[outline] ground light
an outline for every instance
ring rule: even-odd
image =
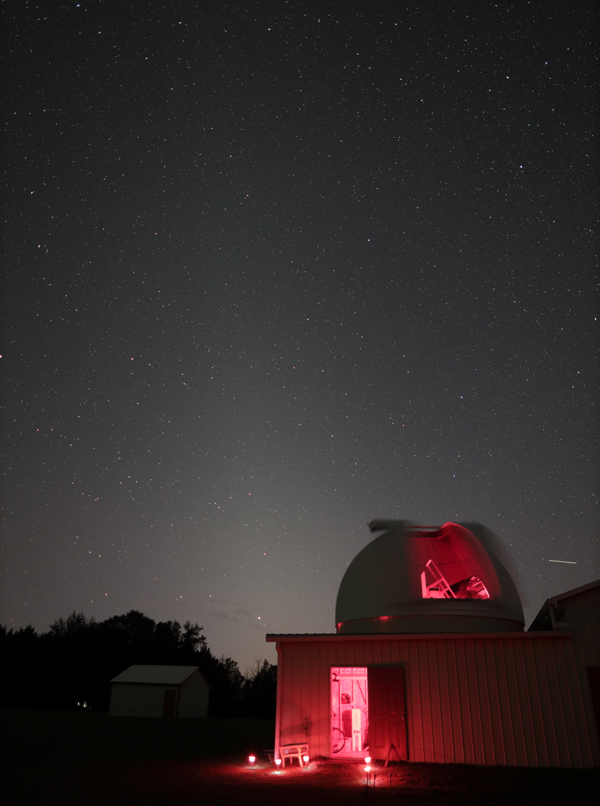
[[[281,762],[282,764],[281,758],[275,758],[274,760],[277,768],[276,770],[276,774],[280,774],[281,770]]]
[[[255,766],[256,758],[254,755],[250,755],[248,758],[248,759],[250,766],[251,769],[255,769]]]
[[[302,757],[304,764],[308,764],[310,759],[309,760],[309,756],[306,754]]]

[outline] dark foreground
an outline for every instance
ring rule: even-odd
[[[329,806],[382,802],[412,806],[430,804],[479,804],[483,806],[528,804],[597,804],[600,793],[600,771],[474,767],[458,765],[398,764],[376,768],[375,787],[367,787],[363,765],[313,762],[307,770],[290,767],[278,775],[260,751],[273,745],[274,722],[255,720],[192,720],[172,721],[111,718],[98,714],[57,712],[1,711],[0,729],[3,740],[2,758],[4,770],[0,779],[0,802],[9,806],[25,804],[110,804],[114,806],[181,804],[234,805],[283,804],[290,806],[325,804]],[[258,758],[257,770],[248,768],[247,755],[254,750]]]

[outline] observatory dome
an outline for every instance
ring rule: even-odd
[[[522,631],[524,627],[523,611],[518,591],[508,572],[491,551],[487,550],[471,530],[459,524],[447,523],[440,527],[414,526],[402,521],[374,520],[368,525],[372,532],[383,532],[361,550],[350,564],[341,582],[336,603],[337,633],[417,633]],[[481,527],[481,538],[486,531]]]

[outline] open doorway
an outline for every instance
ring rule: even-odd
[[[366,667],[331,667],[331,694],[330,698],[331,708],[331,749],[333,757],[344,758],[362,758],[368,748],[368,675]]]

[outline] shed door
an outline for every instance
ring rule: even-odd
[[[176,697],[177,693],[176,690],[165,690],[164,695],[163,713],[163,717],[170,718],[174,717],[175,711]]]
[[[368,667],[369,709],[369,750],[372,758],[386,759],[392,743],[397,753],[392,750],[390,760],[407,760],[407,742],[404,676],[404,669],[391,667]]]

